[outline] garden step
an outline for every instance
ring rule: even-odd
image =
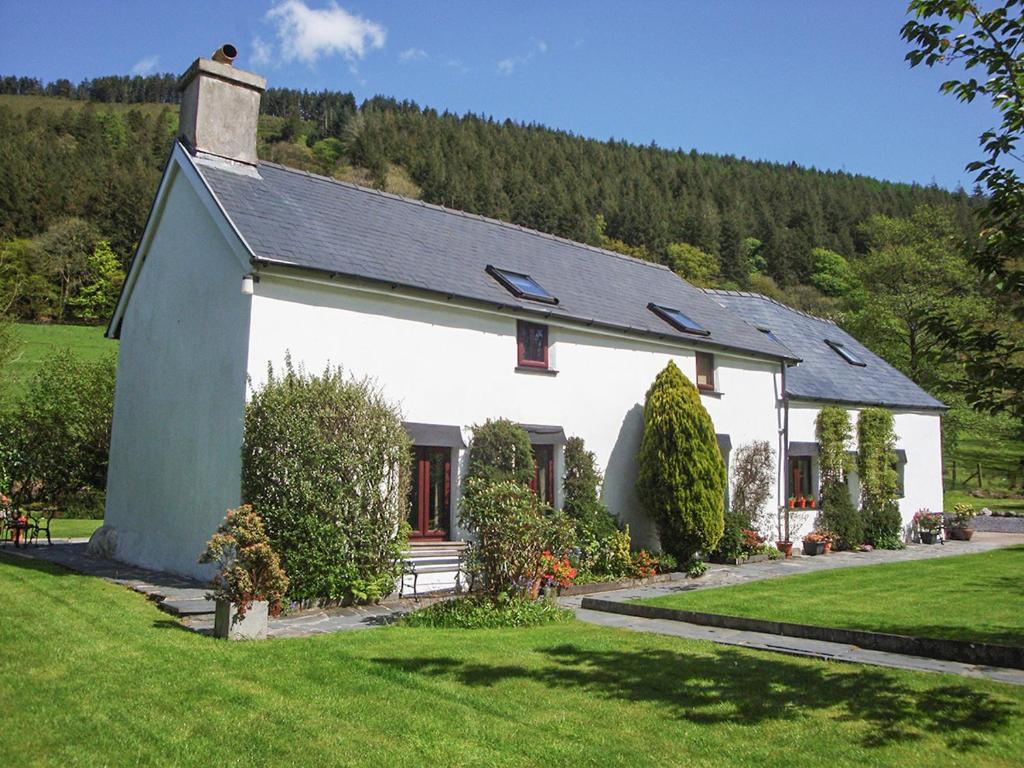
[[[177,616],[193,616],[210,615],[214,614],[216,605],[213,600],[200,598],[198,599],[168,600],[161,601],[158,605],[162,610]]]

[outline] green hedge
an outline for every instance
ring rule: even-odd
[[[283,377],[269,370],[267,383],[254,394],[246,410],[243,456],[243,495],[265,521],[267,532],[290,580],[289,598],[304,602],[329,603],[372,601],[391,594],[400,571],[400,558],[407,542],[407,525],[410,443],[396,408],[385,400],[369,381],[346,379],[340,369],[328,369],[319,377],[294,369],[289,359]]]

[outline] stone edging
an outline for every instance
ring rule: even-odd
[[[596,582],[559,588],[559,596],[563,597],[583,595],[592,593],[634,588],[649,585],[684,580],[689,577],[684,573],[675,572],[664,574],[657,574],[650,577],[639,579],[623,579],[615,581]]]
[[[1024,534],[1024,518],[1020,517],[980,516],[975,518],[969,527],[973,528],[976,531]]]
[[[706,613],[595,598],[584,598],[580,608],[643,618],[667,620],[745,631],[749,631],[831,642],[891,653],[919,656],[976,665],[1024,669],[1024,648],[984,643],[907,636],[860,630],[844,629]]]

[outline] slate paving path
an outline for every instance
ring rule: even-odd
[[[817,658],[921,671],[942,672],[1024,685],[1024,670],[987,667],[863,649],[855,646],[762,633],[718,628],[675,621],[642,618],[581,609],[582,596],[559,598],[560,605],[573,609],[580,620],[603,626],[682,637]],[[716,588],[794,574],[889,562],[902,562],[982,552],[1009,546],[1024,544],[1024,536],[977,532],[971,542],[948,542],[944,545],[912,545],[901,551],[876,551],[868,553],[833,553],[826,556],[806,557],[799,556],[787,561],[771,561],[738,566],[711,566],[703,578],[591,594],[586,596],[619,602],[655,597],[687,591]]]

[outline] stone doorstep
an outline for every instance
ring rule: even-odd
[[[862,630],[818,626],[684,610],[595,598],[584,597],[581,605],[582,609],[650,619],[673,621],[785,637],[790,642],[797,639],[840,644],[893,654],[922,657],[982,666],[1024,670],[1024,648],[986,643],[908,636]]]

